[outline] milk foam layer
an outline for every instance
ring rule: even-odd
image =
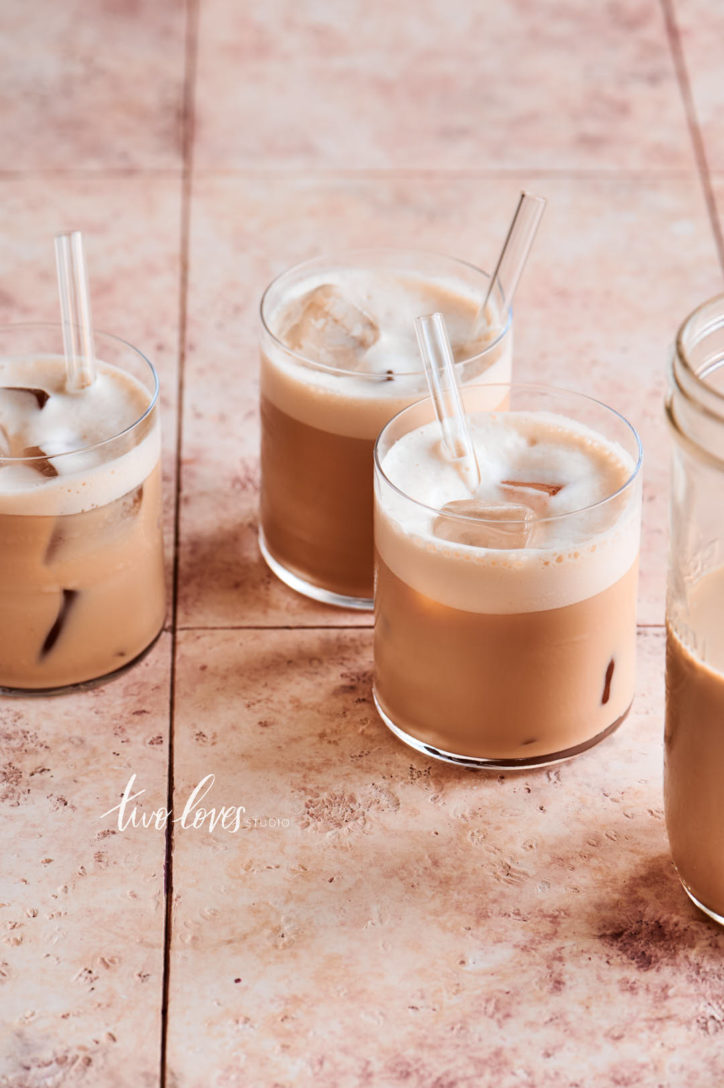
[[[76,394],[65,391],[65,359],[56,355],[0,358],[0,514],[57,515],[76,513],[109,503],[139,486],[152,471],[160,456],[160,431],[157,421],[151,422],[136,445],[132,435],[106,442],[132,426],[147,411],[151,393],[134,377],[114,366],[98,361],[96,379],[92,386]],[[43,471],[43,459],[21,461],[26,450],[42,451],[56,476]],[[21,389],[45,391],[49,397],[41,404],[38,397]]]
[[[510,380],[512,344],[511,329],[503,336],[497,312],[489,305],[487,329],[471,343],[472,327],[486,286],[481,273],[478,293],[461,278],[450,276],[435,282],[421,275],[378,269],[366,270],[342,267],[314,272],[292,288],[274,308],[264,314],[267,326],[277,340],[294,344],[288,351],[269,336],[263,337],[262,391],[281,411],[306,424],[349,437],[374,439],[389,418],[408,404],[428,393],[417,344],[414,321],[418,316],[438,311],[444,314],[456,361],[471,360],[466,366],[465,382],[483,376],[489,382],[504,383]],[[332,370],[328,357],[320,361],[310,355],[305,366],[297,356],[306,358],[296,337],[290,335],[309,295],[319,287],[332,286],[376,326],[378,334],[373,343],[358,354],[356,369]],[[481,356],[499,337],[501,341]]]
[[[438,423],[429,423],[401,437],[387,452],[382,461],[383,473],[399,492],[382,481],[377,488],[375,540],[383,561],[409,586],[452,608],[500,614],[563,607],[601,592],[624,575],[636,560],[639,544],[638,483],[611,499],[629,480],[636,465],[623,448],[573,420],[547,412],[504,412],[471,416],[471,431],[484,482],[475,497],[485,504],[499,506],[509,501],[500,483],[511,480],[551,485],[552,494],[534,490],[536,511],[529,547],[512,549],[474,547],[439,538],[433,530],[438,511],[448,502],[471,498],[459,470],[443,454]]]

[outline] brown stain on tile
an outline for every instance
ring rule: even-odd
[[[49,751],[49,744],[41,739],[40,735],[37,731],[27,728],[24,724],[24,718],[21,712],[4,709],[2,715],[2,724],[0,728],[0,745],[4,752],[11,751],[21,754],[26,754],[42,750]]]
[[[617,909],[614,913],[603,907],[604,917],[597,931],[597,938],[613,956],[631,964],[639,973],[657,975],[672,969],[690,976],[696,976],[709,988],[713,985],[724,985],[724,966],[719,972],[710,962],[705,970],[697,961],[702,946],[724,955],[724,933],[689,904],[681,888],[669,855],[665,854],[653,859],[646,859],[639,872],[629,878],[616,901]]]
[[[607,946],[624,957],[640,971],[646,971],[676,964],[679,958],[681,937],[687,933],[681,925],[657,918],[630,918],[619,927],[609,930],[602,930],[599,934],[599,939]]]
[[[10,761],[0,767],[0,801],[15,807],[21,804],[26,800],[30,793],[29,787],[23,787],[23,773],[17,765]]]

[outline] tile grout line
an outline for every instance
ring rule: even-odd
[[[229,179],[294,181],[302,178],[322,182],[338,180],[357,181],[412,180],[448,181],[453,180],[503,180],[527,178],[557,180],[627,182],[685,180],[698,172],[697,166],[687,167],[641,168],[529,167],[521,166],[494,168],[453,168],[449,169],[390,167],[349,169],[341,168],[306,168],[301,166],[288,169],[273,166],[245,167],[195,167],[195,179]],[[81,181],[149,179],[183,181],[183,169],[136,167],[124,168],[29,170],[0,169],[0,182],[58,177]],[[713,176],[724,176],[724,169],[710,170]]]
[[[172,811],[174,792],[174,741],[178,616],[181,490],[183,425],[187,336],[188,278],[191,195],[193,165],[194,111],[198,25],[198,0],[186,0],[186,22],[182,116],[182,153],[178,314],[177,432],[176,436],[173,559],[171,619],[171,656],[169,686],[169,723],[166,809]],[[169,821],[166,830],[164,856],[164,891],[165,907],[164,920],[161,1025],[159,1073],[159,1088],[165,1088],[167,1081],[167,1054],[170,977],[170,961],[173,915],[173,822]]]
[[[283,631],[306,630],[314,631],[337,630],[371,630],[375,627],[373,622],[353,624],[276,624],[272,625],[258,624],[233,624],[216,626],[194,625],[181,626],[177,629],[181,632],[210,631]]]
[[[277,166],[239,167],[199,167],[196,172],[197,179],[223,179],[239,177],[248,180],[261,180],[290,181],[302,178],[322,183],[339,179],[348,181],[421,180],[439,181],[460,180],[514,180],[524,178],[556,181],[561,180],[627,182],[685,180],[698,172],[696,167],[633,168],[569,167],[533,167],[521,165],[509,167],[489,168],[464,167],[447,169],[420,167],[359,168],[355,169],[337,167],[321,168],[306,168],[302,166],[286,169]]]
[[[41,168],[28,170],[0,168],[0,181],[9,181],[27,179],[61,178],[81,181],[116,180],[147,178],[177,181],[181,181],[183,177],[183,169],[181,165],[177,168],[169,167],[129,167],[125,168],[103,167],[85,169],[72,167],[45,169]]]
[[[255,624],[195,625],[179,625],[176,632],[212,632],[245,631],[333,631],[337,630],[348,631],[368,631],[374,629],[374,622],[369,623],[349,624]],[[637,631],[656,630],[665,631],[666,623],[646,623],[640,622],[636,625]]]
[[[698,119],[681,37],[676,18],[673,0],[660,0],[672,58],[692,144],[694,155],[713,234],[720,267],[724,273],[724,238],[718,212],[705,145]]]

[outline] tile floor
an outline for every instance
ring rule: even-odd
[[[723,289],[724,95],[720,58],[724,13],[717,0],[632,0],[484,3],[282,0],[253,5],[224,0],[72,0],[64,5],[8,0],[0,14],[0,197],[0,321],[56,319],[52,234],[71,224],[86,232],[96,323],[145,349],[160,369],[163,391],[168,576],[172,595],[168,629],[144,663],[107,687],[54,699],[0,701],[0,1088],[355,1088],[359,1086],[542,1088],[684,1087],[724,1083],[724,935],[689,906],[670,864],[662,816],[661,761],[667,441],[661,411],[667,355],[676,325],[696,303]],[[333,246],[382,243],[432,247],[490,266],[521,186],[548,197],[549,207],[517,303],[517,374],[576,386],[616,403],[639,426],[647,449],[638,697],[625,727],[599,748],[560,768],[523,774],[471,775],[429,762],[395,743],[370,703],[370,618],[332,611],[293,595],[268,575],[257,553],[256,307],[265,282],[290,263]],[[205,774],[217,776],[206,804],[245,807],[239,832],[177,827],[172,839],[148,827],[116,831],[107,817],[133,773],[143,812],[163,807],[171,789],[178,812]]]

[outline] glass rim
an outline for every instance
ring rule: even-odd
[[[597,398],[563,387],[537,383],[520,382],[494,383],[477,382],[468,384],[461,388],[462,397],[472,390],[513,390],[552,394],[576,398],[604,409],[619,420],[633,438],[636,454],[634,466],[626,480],[615,491],[593,503],[558,514],[542,516],[532,513],[531,521],[537,525],[555,523],[593,511],[606,505],[631,488],[638,478],[643,461],[643,447],[638,432],[631,422],[616,409]],[[432,407],[432,400],[428,395],[400,410],[383,427],[374,445],[374,462],[375,468],[390,488],[400,496],[417,507],[438,516],[443,513],[441,508],[431,506],[409,495],[389,479],[382,466],[380,453],[381,443],[386,431],[399,419],[427,401]],[[444,517],[467,524],[483,524],[512,526],[521,524],[521,518],[499,519],[481,518],[459,513],[444,511]],[[488,411],[483,414],[502,414],[510,409],[502,409],[494,411]],[[433,410],[431,422],[436,422]]]
[[[304,366],[333,375],[380,382],[380,373],[371,374],[334,367],[318,362],[287,346],[270,328],[265,315],[265,304],[270,293],[284,278],[312,266],[327,263],[332,267],[335,257],[341,259],[374,254],[380,254],[442,259],[481,275],[490,283],[491,275],[468,261],[432,250],[408,249],[392,246],[353,248],[306,259],[286,269],[273,278],[263,292],[259,305],[259,318],[264,331],[278,348]],[[456,367],[464,366],[484,357],[502,342],[509,332],[512,323],[513,311],[509,306],[505,322],[496,337],[479,352],[455,362]],[[395,371],[397,377],[418,376],[425,373],[422,365],[414,371]]]
[[[117,335],[94,329],[93,335],[104,340],[112,341],[128,349],[148,367],[153,382],[148,404],[141,415],[125,427],[106,438],[55,454],[46,455],[22,456],[0,455],[0,465],[9,464],[31,464],[41,461],[60,459],[98,450],[130,433],[142,424],[150,415],[158,403],[160,387],[157,371],[146,355],[129,342]],[[57,332],[62,339],[62,324],[53,322],[21,322],[0,324],[0,337],[6,333],[37,331]],[[54,354],[62,355],[62,350]],[[31,354],[41,354],[39,351]]]
[[[693,368],[684,342],[687,334],[694,323],[703,316],[704,312],[714,304],[719,303],[721,310],[720,315],[711,319],[703,328],[698,337],[699,342],[712,331],[718,328],[724,329],[724,292],[711,297],[700,304],[682,321],[676,333],[674,349],[676,359],[680,362],[690,386],[702,394],[702,398],[712,398],[714,403],[724,412],[724,391],[718,390],[710,384]]]

